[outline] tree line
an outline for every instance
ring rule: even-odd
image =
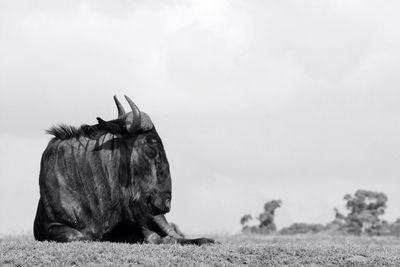
[[[247,233],[272,234],[275,233],[286,235],[324,232],[331,233],[336,233],[358,235],[364,234],[369,235],[389,235],[400,236],[400,218],[394,222],[390,223],[382,219],[386,209],[388,200],[386,194],[367,190],[357,190],[354,195],[347,194],[343,197],[346,202],[347,215],[340,213],[338,209],[334,209],[334,216],[333,220],[325,225],[321,224],[295,223],[278,231],[274,221],[275,217],[275,211],[282,206],[282,200],[273,200],[269,201],[264,204],[264,210],[258,216],[254,217],[250,214],[243,215],[240,221],[242,228],[242,232]],[[249,225],[254,221],[258,222],[254,225]]]

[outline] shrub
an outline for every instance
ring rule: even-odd
[[[400,236],[400,218],[399,218],[394,222],[392,223],[388,226],[390,234],[396,236]]]
[[[295,223],[287,227],[286,227],[280,230],[278,234],[287,235],[304,234],[313,233],[311,234],[318,233],[325,230],[325,227],[321,224],[315,224],[299,223]]]

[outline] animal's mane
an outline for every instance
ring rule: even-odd
[[[46,133],[54,136],[52,140],[65,140],[75,138],[79,138],[83,136],[86,137],[91,138],[95,138],[100,135],[106,133],[100,129],[96,125],[92,126],[86,125],[82,125],[79,127],[72,126],[64,124],[60,124],[60,125],[50,127],[50,128],[46,130]]]

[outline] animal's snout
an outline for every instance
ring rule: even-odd
[[[160,197],[158,198],[152,199],[151,198],[149,202],[154,211],[159,214],[161,213],[164,214],[169,212],[171,207],[171,199],[169,198],[164,198]]]

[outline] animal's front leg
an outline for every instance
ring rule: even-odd
[[[152,217],[151,224],[156,231],[162,236],[165,237],[167,236],[179,239],[180,238],[184,238],[184,237],[177,233],[173,228],[167,221],[164,215],[162,214],[155,216]]]
[[[211,244],[215,243],[215,240],[209,238],[205,238],[187,239],[178,234],[167,221],[164,215],[160,214],[162,215],[152,216],[152,221],[159,230],[160,232],[161,230],[161,235],[166,236],[162,239],[167,243],[173,243],[173,242],[185,245],[189,244],[198,245]]]

